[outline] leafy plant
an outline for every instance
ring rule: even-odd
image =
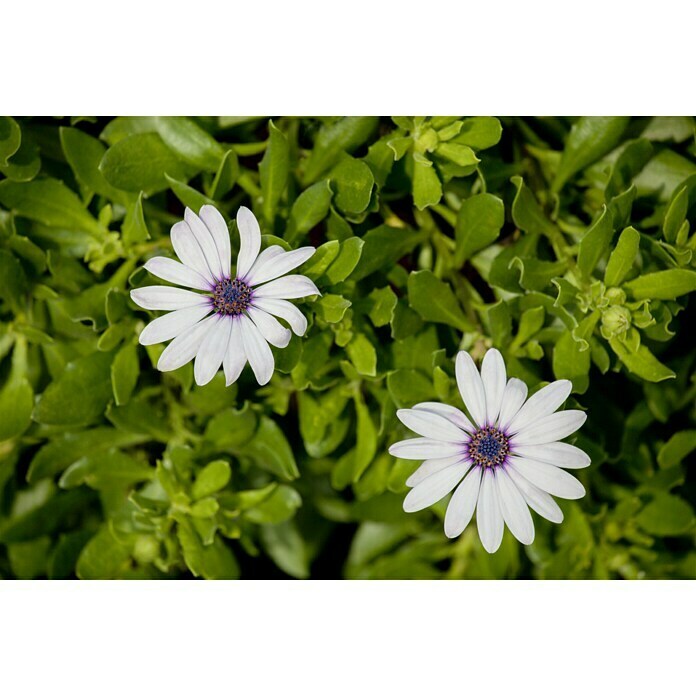
[[[495,118],[487,117],[207,118],[140,117],[51,119],[2,117],[0,126],[0,576],[24,578],[292,577],[407,578],[583,578],[696,577],[693,454],[696,449],[696,398],[693,294],[696,289],[696,150],[693,118]],[[571,379],[576,402],[589,416],[576,444],[591,455],[592,466],[577,473],[589,494],[580,501],[562,501],[566,521],[557,527],[537,517],[535,544],[523,548],[506,532],[500,551],[489,557],[472,528],[453,541],[441,533],[446,501],[413,516],[402,511],[406,480],[418,464],[389,456],[387,445],[408,435],[395,416],[396,409],[433,399],[458,405],[452,358],[462,348],[480,358],[490,345],[504,353],[509,373],[533,386],[555,378]],[[171,255],[169,230],[187,206],[195,209],[214,204],[230,224],[233,249],[239,240],[232,222],[240,205],[251,207],[260,221],[265,244],[318,247],[302,270],[323,293],[303,305],[310,329],[276,354],[276,375],[261,389],[247,372],[229,389],[221,373],[205,388],[194,385],[191,364],[165,375],[154,368],[164,346],[139,346],[137,336],[152,317],[132,303],[127,292],[148,278],[141,265],[153,255]]]

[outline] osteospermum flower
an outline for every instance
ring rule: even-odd
[[[499,351],[492,349],[485,354],[480,375],[471,356],[462,351],[456,357],[456,379],[462,398],[471,418],[455,407],[429,401],[397,412],[397,416],[409,429],[422,436],[393,444],[389,450],[392,455],[405,459],[425,460],[406,482],[411,489],[402,504],[406,512],[419,511],[437,502],[455,488],[446,511],[444,526],[446,535],[451,538],[461,535],[475,513],[479,536],[484,547],[491,554],[501,545],[505,523],[520,543],[531,544],[534,538],[534,526],[529,507],[551,522],[561,523],[563,513],[551,495],[568,499],[580,499],[585,493],[582,484],[565,470],[589,467],[590,457],[575,446],[560,441],[580,428],[587,418],[580,410],[557,411],[571,393],[572,383],[567,380],[558,380],[542,388],[527,400],[527,386],[515,377],[507,381],[505,363]]]
[[[160,356],[157,366],[160,371],[173,371],[194,359],[194,374],[197,385],[208,384],[222,365],[228,386],[236,381],[248,360],[259,384],[266,384],[274,372],[274,359],[269,344],[279,348],[287,347],[292,333],[275,318],[282,318],[297,335],[303,335],[308,327],[305,316],[287,300],[320,294],[314,283],[303,275],[284,275],[311,257],[316,250],[309,246],[286,252],[278,244],[260,251],[261,237],[258,221],[249,209],[241,206],[237,214],[237,224],[240,236],[240,247],[235,274],[231,273],[231,248],[229,230],[221,214],[212,205],[204,205],[198,216],[187,207],[184,219],[171,228],[171,239],[174,250],[182,263],[163,257],[149,258],[144,267],[155,276],[193,290],[166,286],[150,286],[131,290],[131,296],[135,303],[148,310],[172,310],[148,324],[140,334],[139,340],[144,346],[172,340]]]

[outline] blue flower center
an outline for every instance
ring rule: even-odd
[[[251,289],[243,282],[237,279],[224,279],[217,284],[213,292],[213,299],[214,311],[220,314],[238,316],[247,309],[250,303],[251,297]]]
[[[469,457],[474,464],[487,467],[493,467],[504,463],[509,452],[509,440],[502,432],[491,426],[477,430],[472,436],[468,444],[468,451]]]

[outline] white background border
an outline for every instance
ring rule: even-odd
[[[319,694],[323,695],[462,694],[558,696],[621,694],[656,696],[693,693],[694,586],[688,582],[493,582],[473,581],[237,582],[153,581],[89,582],[4,582],[0,587],[0,649],[2,694],[35,696],[42,693],[99,696],[142,694]]]
[[[693,692],[694,583],[690,582],[613,583],[585,582],[371,582],[122,583],[0,582],[0,688],[3,694],[220,694],[527,694],[676,694]],[[693,11],[686,2],[541,1],[472,3],[458,2],[286,2],[240,3],[125,0],[108,4],[70,0],[63,2],[13,3],[2,10],[3,69],[0,84],[0,114],[402,114],[406,113],[531,114],[693,114]]]

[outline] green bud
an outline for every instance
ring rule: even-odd
[[[620,288],[616,287],[611,287],[606,290],[605,296],[608,301],[610,305],[623,305],[626,300],[626,295],[624,291]]]
[[[159,544],[156,538],[150,535],[139,535],[134,543],[133,556],[138,563],[145,564],[153,562],[159,556]]]
[[[607,339],[619,336],[625,334],[631,325],[631,313],[627,308],[620,306],[612,306],[602,313],[602,317],[601,332],[604,338]]]
[[[418,138],[417,143],[417,149],[422,152],[430,152],[434,151],[439,143],[439,139],[436,131],[431,128],[427,128]]]

